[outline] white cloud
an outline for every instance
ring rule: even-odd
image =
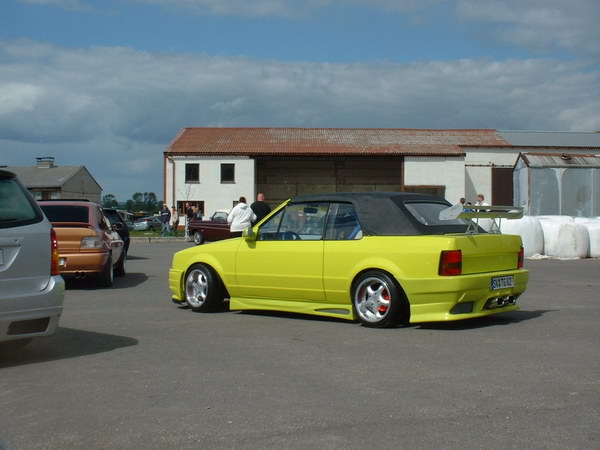
[[[0,154],[4,163],[15,164],[14,149],[27,149],[28,165],[38,156],[68,152],[63,161],[90,160],[105,190],[113,192],[107,180],[127,177],[153,164],[159,169],[150,176],[160,192],[160,172],[162,151],[182,126],[390,127],[395,128],[477,128],[559,130],[600,130],[600,72],[587,66],[553,60],[513,60],[503,61],[465,60],[450,62],[383,63],[369,64],[294,63],[192,54],[152,53],[117,47],[65,48],[24,40],[0,42],[0,137]],[[118,161],[118,169],[111,168],[107,161]]]
[[[562,110],[587,108],[586,124],[597,119],[600,74],[583,66],[551,60],[503,61],[465,60],[450,62],[383,63],[369,64],[293,63],[234,57],[217,57],[204,54],[157,54],[119,47],[63,48],[21,40],[0,44],[0,56],[9,55],[0,66],[0,128],[3,134],[25,139],[64,141],[84,140],[93,136],[116,136],[145,141],[164,142],[181,126],[226,124],[233,125],[379,126],[529,128],[573,130],[582,128],[583,117],[561,116]],[[573,117],[561,121],[558,117]]]
[[[497,39],[537,51],[545,51],[556,47],[578,53],[600,55],[600,42],[598,30],[600,19],[600,2],[592,0],[459,0],[457,7],[457,16],[465,20],[490,25],[497,25],[488,28],[485,32]]]

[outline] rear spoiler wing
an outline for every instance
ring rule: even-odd
[[[440,211],[439,220],[453,220],[458,218],[471,219],[468,227],[466,231],[467,234],[478,234],[478,219],[482,218],[491,219],[491,225],[489,233],[500,234],[500,223],[503,218],[511,220],[523,218],[524,212],[524,207],[487,205],[483,206],[467,205],[458,204]],[[472,219],[476,219],[474,222]]]

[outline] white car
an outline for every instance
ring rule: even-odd
[[[19,181],[13,173],[0,169],[0,352],[19,348],[27,344],[34,337],[49,336],[56,332],[62,311],[65,287],[64,280],[59,274],[59,260],[56,236],[51,225],[29,192]]]
[[[151,217],[146,217],[135,220],[133,224],[133,229],[137,231],[150,231],[161,230],[162,224],[159,218],[155,216],[149,216]]]

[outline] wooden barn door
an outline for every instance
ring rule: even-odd
[[[513,168],[502,168],[492,167],[492,198],[490,203],[494,205],[510,206],[513,205]]]

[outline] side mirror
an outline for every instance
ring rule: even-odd
[[[119,222],[117,222],[113,224],[112,228],[116,231],[120,231],[124,229],[124,227],[123,223]]]
[[[252,227],[249,227],[245,229],[242,234],[243,238],[248,241],[255,241],[256,239],[256,235]]]

